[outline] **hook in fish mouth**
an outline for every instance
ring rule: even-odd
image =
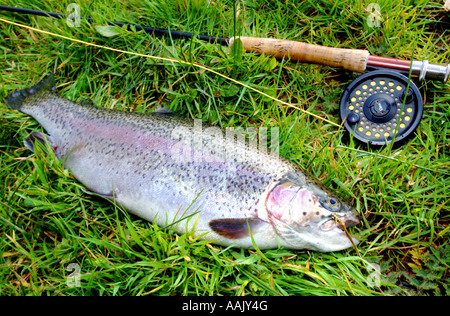
[[[358,225],[360,221],[358,217],[349,217],[343,216],[343,218],[342,218],[337,215],[333,214],[320,224],[320,229],[323,231],[329,231],[335,229],[333,228],[337,228],[340,230],[346,233],[346,229],[352,226]]]
[[[341,216],[337,215],[339,214],[334,214],[333,213],[332,218],[336,223],[338,228],[343,231],[347,233],[346,229],[352,226],[358,225],[360,222],[360,216],[353,207],[347,210],[347,212]]]
[[[339,218],[339,220],[337,220],[334,218],[330,219],[336,221],[337,225],[337,229],[338,228],[343,231],[345,231],[345,230],[342,226],[342,222],[345,226],[345,228],[349,228],[349,227],[357,225],[360,222],[359,219],[346,218],[343,220]]]

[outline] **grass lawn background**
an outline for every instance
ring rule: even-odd
[[[109,202],[83,193],[81,184],[51,156],[34,155],[23,147],[23,140],[30,132],[42,129],[32,118],[6,108],[4,102],[0,102],[0,293],[4,295],[342,295],[449,294],[449,264],[450,108],[450,82],[417,82],[424,97],[424,115],[413,140],[397,148],[372,149],[352,143],[341,128],[285,105],[290,104],[339,124],[339,100],[345,88],[358,75],[346,71],[236,51],[195,40],[164,38],[118,28],[96,29],[94,25],[105,25],[104,19],[230,38],[233,34],[294,40],[335,47],[367,49],[371,54],[406,59],[428,59],[431,63],[448,64],[450,59],[450,14],[443,9],[443,1],[379,1],[381,27],[370,27],[368,6],[372,1],[201,1],[168,0],[161,1],[79,1],[82,16],[93,17],[91,25],[81,20],[80,27],[70,27],[62,20],[0,12],[0,18],[87,42],[131,52],[180,60],[176,63],[104,49],[0,22],[0,100],[16,89],[28,87],[50,72],[55,72],[59,94],[76,102],[89,97],[99,106],[127,111],[150,112],[163,105],[181,114],[219,127],[280,127],[280,155],[301,166],[326,186],[354,205],[363,218],[362,223],[350,231],[361,240],[358,253],[353,249],[330,253],[278,249],[261,251],[226,248],[195,240],[188,234],[181,236],[131,215]],[[65,13],[70,1],[19,1],[0,0],[0,4]],[[193,62],[237,81],[231,80],[195,66]],[[276,99],[251,91],[250,86]]]

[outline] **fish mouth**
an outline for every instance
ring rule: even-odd
[[[320,229],[323,231],[330,231],[337,228],[338,229],[343,232],[346,232],[347,228],[359,224],[360,222],[358,218],[343,218],[332,216],[320,224]],[[344,224],[345,228],[342,226]]]
[[[335,216],[334,220],[335,220],[337,228],[345,232],[347,228],[357,225],[360,223],[360,217],[354,208],[350,208],[346,214],[341,217],[339,216]],[[346,226],[344,228],[342,224]]]
[[[337,228],[343,231],[345,231],[347,227],[348,228],[354,226],[360,223],[359,219],[346,218],[346,219],[339,221],[337,221]],[[345,230],[343,226],[342,228],[341,222],[342,223],[345,225]]]
[[[340,215],[336,214],[333,214],[324,220],[320,225],[321,231],[329,231],[336,228],[343,232],[347,233],[347,228],[358,225],[360,222],[360,217],[354,209],[350,209],[345,213]]]
[[[354,208],[351,207],[350,206],[344,216],[340,217],[338,217],[335,220],[338,228],[343,231],[346,231],[347,228],[358,225],[360,222],[360,217],[359,215]],[[345,228],[341,226],[344,224]]]

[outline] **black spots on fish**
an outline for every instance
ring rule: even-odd
[[[101,152],[103,155],[107,155],[111,154],[112,150],[105,151],[105,148],[102,148]]]
[[[267,223],[259,219],[236,219],[232,218],[230,219],[219,219],[211,220],[209,223],[210,228],[215,232],[220,235],[229,239],[238,239],[250,236],[250,230],[254,234],[258,232],[259,229]]]

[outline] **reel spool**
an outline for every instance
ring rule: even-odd
[[[412,134],[417,127],[421,119],[423,112],[423,104],[422,97],[418,88],[411,80],[409,84],[409,89],[407,92],[408,78],[398,72],[385,70],[375,70],[362,75],[357,78],[346,88],[340,102],[340,115],[345,127],[355,138],[361,142],[379,146],[391,143],[395,136],[395,142],[399,142],[405,139]],[[406,100],[404,106],[402,105],[406,94]]]

